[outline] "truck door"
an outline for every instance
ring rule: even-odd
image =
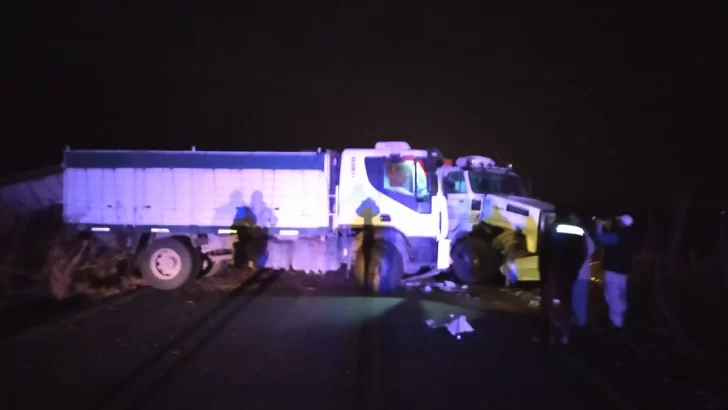
[[[463,171],[457,170],[449,173],[443,176],[443,192],[447,199],[448,211],[449,229],[451,233],[461,229],[469,229],[469,226],[465,227],[464,225],[469,223],[469,218],[471,205],[471,201],[467,192],[467,186]]]

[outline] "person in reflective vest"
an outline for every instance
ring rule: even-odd
[[[552,334],[556,331],[557,340],[562,344],[568,344],[571,330],[571,320],[573,288],[582,266],[587,256],[587,250],[584,229],[578,226],[578,220],[575,216],[562,212],[558,212],[555,221],[544,231],[543,242],[539,257],[539,265],[541,277],[541,313],[542,317],[541,330],[541,345],[550,345]]]

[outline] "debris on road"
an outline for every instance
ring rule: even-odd
[[[468,289],[467,285],[459,286],[453,282],[448,280],[440,282],[436,281],[430,281],[421,288],[424,293],[430,293],[433,287],[443,292],[450,293],[467,293]]]
[[[508,288],[499,289],[501,292],[508,293],[526,302],[529,308],[540,308],[541,297],[538,291],[528,291],[517,289]],[[558,299],[553,299],[554,305],[560,305],[560,300]]]
[[[414,275],[408,277],[403,279],[401,283],[406,284],[409,282],[413,282],[434,277],[439,275],[442,273],[441,271],[436,269],[432,269],[423,273]]]
[[[467,293],[469,289],[468,285],[459,285],[449,272],[441,272],[436,270],[432,270],[419,275],[414,275],[402,280],[402,284],[407,288],[420,288],[422,292],[427,294],[431,293],[434,287],[443,292],[450,293]]]
[[[438,289],[448,292],[452,292],[452,291],[456,290],[457,287],[454,282],[446,280],[443,282],[436,282],[435,285]]]
[[[439,324],[435,321],[430,319],[424,322],[432,329],[443,327],[446,328],[449,332],[459,340],[461,339],[461,334],[466,333],[470,333],[474,331],[473,327],[468,323],[467,318],[463,315],[461,315],[456,318],[454,314],[450,314],[450,320],[444,323]]]

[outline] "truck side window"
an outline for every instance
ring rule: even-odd
[[[379,157],[367,157],[364,161],[368,179],[373,187],[387,196],[415,211],[427,214],[431,213],[431,201],[417,201],[416,190],[420,197],[427,197],[427,180],[425,172],[419,161],[409,160],[395,160]]]
[[[461,171],[457,171],[447,174],[443,179],[443,190],[444,194],[462,194],[467,193],[467,189],[465,181],[464,173]]]

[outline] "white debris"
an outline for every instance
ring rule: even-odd
[[[467,289],[467,285],[459,286],[451,281],[446,280],[442,282],[436,282],[432,283],[432,286],[435,287],[444,292],[451,293],[464,293]]]
[[[456,318],[452,313],[450,316],[451,320],[446,323],[438,325],[434,320],[426,320],[425,323],[431,328],[445,327],[449,332],[459,340],[461,339],[461,334],[465,333],[469,333],[474,331],[473,327],[469,324],[465,316],[461,315]]]
[[[469,333],[475,331],[472,327],[467,321],[466,316],[462,315],[452,321],[448,324],[446,326],[448,330],[452,335],[460,337],[459,335],[463,333]]]
[[[431,293],[432,292],[432,288],[428,285],[426,285],[426,286],[422,288],[422,291],[427,294]]]
[[[443,291],[448,292],[453,292],[457,290],[458,290],[457,287],[454,282],[449,281],[445,280],[447,281],[433,283],[433,287],[434,286]]]
[[[528,302],[528,307],[532,308],[536,308],[540,307],[541,300],[541,296],[536,296]],[[553,304],[556,305],[560,305],[560,300],[558,299],[553,299]]]

